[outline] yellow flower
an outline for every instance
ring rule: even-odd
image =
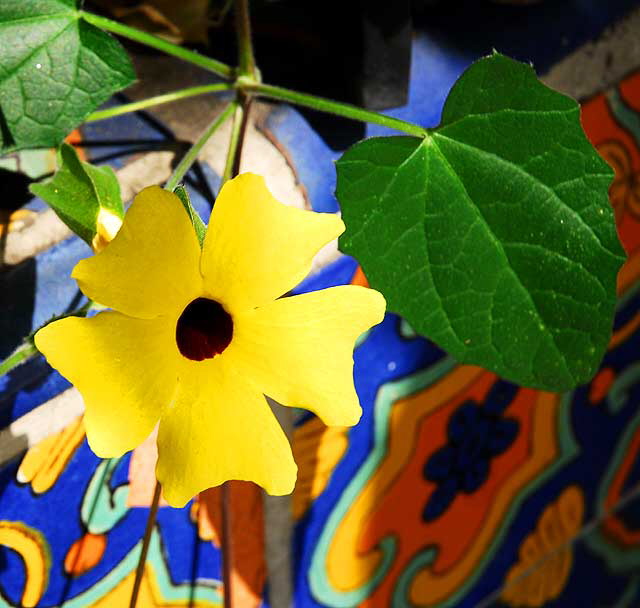
[[[158,187],[145,188],[135,199],[117,236],[102,252],[77,264],[72,275],[87,296],[111,309],[92,318],[69,317],[47,325],[36,334],[36,344],[47,360],[77,387],[84,399],[86,432],[91,449],[100,457],[117,457],[141,444],[159,421],[157,474],[168,504],[181,507],[196,493],[230,479],[253,480],[273,495],[289,494],[295,485],[296,467],[288,441],[264,399],[264,394],[287,406],[308,408],[329,425],[349,426],[358,423],[361,412],[352,377],[354,342],[361,333],[382,320],[385,302],[378,292],[357,286],[341,286],[278,300],[308,274],[314,253],[345,230],[339,217],[287,207],[272,197],[261,177],[246,173],[226,183],[216,201],[202,250],[188,216],[177,196]]]

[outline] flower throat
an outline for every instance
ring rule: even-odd
[[[200,361],[211,358],[225,350],[231,341],[233,333],[233,323],[232,318],[218,302],[210,299],[199,297],[188,304],[177,321],[176,330],[176,340],[178,348],[182,355],[191,360]]]

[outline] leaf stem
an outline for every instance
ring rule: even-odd
[[[236,147],[234,163],[232,169],[232,177],[239,175],[242,152],[245,141],[246,133],[249,121],[250,112],[253,96],[241,91],[239,95],[240,102],[243,108],[243,114],[240,128],[239,139]]]
[[[240,80],[238,84],[245,90],[250,90],[257,96],[288,102],[315,110],[363,122],[376,124],[400,131],[418,137],[424,137],[428,134],[428,130],[415,124],[376,112],[367,110],[351,104],[335,101],[309,94],[299,92],[281,87],[256,82],[250,82]]]
[[[248,0],[237,0],[235,8],[239,56],[239,76],[234,85],[230,85],[226,88],[236,87],[247,93],[251,92],[260,97],[288,102],[315,110],[363,122],[377,124],[421,138],[428,134],[428,130],[412,123],[376,112],[367,110],[351,104],[340,102],[260,82],[253,51],[248,5]],[[230,66],[214,59],[171,43],[159,37],[125,25],[116,21],[88,12],[80,11],[81,17],[86,21],[102,29],[157,49],[213,72],[227,79],[233,79],[237,71]],[[162,103],[167,103],[181,98],[225,89],[210,85],[203,87],[196,87],[155,97],[109,110],[98,111],[90,115],[88,121],[94,121]]]
[[[246,130],[246,110],[249,103],[245,100],[236,100],[235,112],[233,118],[232,129],[224,172],[222,177],[221,186],[237,174],[239,167],[241,147],[241,141],[244,135],[243,123]]]
[[[234,69],[226,64],[169,42],[159,37],[101,16],[83,10],[78,13],[84,20],[99,28],[159,50],[167,54],[172,55],[219,75],[228,80],[234,77]]]
[[[249,12],[249,0],[236,0],[235,5],[236,30],[238,45],[239,75],[256,76],[256,67],[253,49],[251,31],[251,26]]]
[[[85,120],[86,123],[98,121],[159,105],[173,102],[179,100],[204,94],[231,90],[235,86],[231,83],[219,83],[215,84],[199,86],[186,88],[137,101],[120,105],[116,107],[96,111],[90,114]]]
[[[234,101],[229,103],[221,113],[216,117],[184,156],[165,185],[166,189],[172,191],[178,184],[196,160],[198,155],[203,147],[210,138],[227,119],[238,106],[238,102]]]
[[[15,351],[0,363],[0,376],[5,375],[38,353],[38,351],[35,345],[31,339],[26,339]]]

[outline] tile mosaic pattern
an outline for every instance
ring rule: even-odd
[[[564,396],[519,388],[480,368],[458,365],[391,313],[362,339],[355,353],[355,381],[365,412],[356,429],[326,428],[310,414],[298,419],[292,443],[301,470],[292,505],[296,525],[293,545],[295,606],[370,607],[562,606],[629,607],[640,605],[640,499],[634,501],[640,485],[640,67],[614,87],[583,101],[583,124],[594,144],[617,171],[611,195],[622,240],[629,258],[619,278],[620,302],[611,346],[596,377],[588,384]],[[128,603],[152,486],[145,463],[154,456],[148,444],[119,460],[99,461],[86,446],[81,418],[75,415],[26,450],[26,439],[6,433],[11,424],[69,391],[69,384],[38,357],[0,381],[0,418],[13,457],[0,466],[0,606],[120,607]],[[139,606],[221,606],[218,495],[213,490],[179,511],[161,507],[152,540]],[[83,303],[68,273],[77,261],[91,252],[76,238],[70,238],[2,273],[0,290],[8,295],[0,324],[0,349],[5,356],[23,335],[53,315]],[[263,126],[287,153],[313,209],[335,213],[333,161],[337,156],[294,110],[279,106]],[[447,88],[477,53],[452,49],[425,35],[415,41],[410,104],[397,115],[434,124]],[[145,146],[160,149],[172,136],[163,126],[138,114],[94,126],[82,132],[88,157],[122,165]],[[262,514],[259,493],[241,486],[237,490],[237,545],[242,548],[237,573],[244,585],[243,607],[262,604],[265,593],[265,569],[261,541]],[[300,286],[301,292],[346,283],[367,283],[354,260],[343,257]],[[217,176],[206,165],[191,175],[194,204],[207,217],[206,191],[217,187]],[[36,172],[52,159],[27,155],[13,161]],[[41,212],[42,202],[31,201],[28,210]],[[131,135],[131,142],[117,141],[123,131]],[[551,66],[548,47],[540,56]]]

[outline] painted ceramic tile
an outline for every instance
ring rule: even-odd
[[[301,474],[293,497],[295,602],[298,607],[527,606],[634,606],[640,604],[640,501],[633,501],[640,479],[640,362],[640,67],[614,87],[583,101],[583,124],[594,144],[617,171],[611,194],[622,241],[630,257],[619,277],[620,303],[610,350],[592,383],[563,396],[520,388],[476,367],[458,365],[393,314],[362,338],[355,353],[355,382],[365,411],[356,429],[327,428],[309,414],[298,420],[293,443]],[[0,606],[127,606],[153,487],[149,474],[154,445],[146,444],[121,459],[101,461],[91,453],[84,438],[80,403],[67,382],[38,358],[0,380],[0,411],[4,448],[14,457],[0,467]],[[218,493],[214,489],[180,510],[161,507],[152,539],[139,606],[221,606]],[[7,355],[21,337],[54,315],[74,308],[83,301],[68,273],[77,261],[91,253],[77,238],[70,238],[2,273],[2,291],[9,295],[0,323],[0,354]],[[546,67],[621,16],[634,2],[590,3],[577,2],[578,17],[553,6],[528,28],[503,31],[497,48]],[[394,115],[435,125],[447,90],[470,61],[490,48],[457,44],[471,25],[463,25],[452,43],[427,34],[415,40],[410,103]],[[311,206],[318,211],[336,212],[334,161],[337,157],[297,112],[282,106],[269,115],[265,127],[288,155]],[[251,487],[237,485],[235,490],[238,602],[242,608],[261,605],[265,591],[261,496]],[[80,136],[88,158],[122,167],[136,151],[166,146],[173,136],[167,129],[141,114],[88,126]],[[342,258],[299,287],[303,291],[345,283],[367,284],[354,259]],[[48,408],[55,429],[26,450],[20,431],[39,408]],[[218,177],[205,165],[200,176],[193,175],[193,201],[206,219],[209,208],[202,192],[217,187]],[[43,153],[16,157],[10,161],[37,175],[52,159]],[[41,212],[43,202],[33,201],[21,212]],[[556,15],[550,31],[541,30]],[[371,126],[370,136],[383,133]]]

